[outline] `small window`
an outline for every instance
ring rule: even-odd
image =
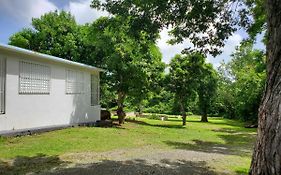
[[[66,94],[80,94],[84,93],[84,74],[82,72],[71,70],[67,70],[66,73]]]
[[[91,78],[91,105],[94,106],[99,105],[99,79],[97,75],[93,75],[92,73]]]
[[[19,93],[22,94],[49,94],[50,92],[50,73],[51,75],[50,67],[48,66],[43,65],[35,63],[20,61],[19,66]]]
[[[6,59],[2,58],[0,58],[0,114],[5,114],[5,90],[6,74]]]

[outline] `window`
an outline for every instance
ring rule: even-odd
[[[22,94],[49,94],[50,92],[50,67],[44,65],[33,63],[28,62],[20,61],[19,65],[20,69],[19,76],[19,93]]]
[[[76,71],[72,70],[67,70],[66,73],[66,94],[80,94],[84,93],[84,74],[81,72]]]
[[[92,106],[99,105],[99,80],[98,75],[93,75],[92,73],[91,78],[91,104]]]
[[[6,59],[2,58],[0,58],[0,114],[4,114],[5,112],[5,90],[6,74]]]

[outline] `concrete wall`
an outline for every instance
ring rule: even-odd
[[[0,50],[0,58],[6,58],[7,65],[6,70],[7,70],[6,81],[6,112],[2,116],[0,113],[0,131],[21,129],[69,124],[83,123],[88,122],[93,122],[100,119],[100,106],[91,106],[90,91],[90,75],[93,74],[99,75],[99,72],[87,70],[77,66],[70,66],[54,62],[43,61],[38,62],[38,58],[27,56],[19,55],[12,53],[8,53]],[[29,61],[50,66],[51,70],[51,85],[50,94],[19,94],[19,61],[21,60]],[[81,94],[66,94],[66,84],[65,80],[66,76],[66,69],[77,70],[84,72],[85,89],[85,93]]]

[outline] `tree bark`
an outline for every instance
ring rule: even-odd
[[[201,122],[208,122],[207,114],[208,112],[207,113],[208,110],[206,104],[205,106],[204,104],[201,118]]]
[[[126,96],[125,93],[121,92],[118,92],[117,107],[118,105],[117,112],[118,119],[120,126],[122,123],[123,125],[125,120],[126,114],[124,111],[124,103],[123,105]]]
[[[204,111],[201,117],[201,122],[208,122],[207,112],[205,111]]]
[[[182,115],[183,126],[187,125],[186,124],[186,114],[184,105],[182,100],[180,100],[181,116]]]
[[[253,155],[252,160],[251,166],[249,174],[254,175],[280,175],[281,173],[281,16],[281,0],[266,0],[267,10],[267,25],[268,29],[267,58],[267,79],[265,91],[263,97],[262,102],[259,109],[259,121],[257,138]]]

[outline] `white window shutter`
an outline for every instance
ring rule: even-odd
[[[50,91],[51,71],[49,66],[42,65],[40,64],[22,61],[20,61],[20,65],[19,82],[19,93],[22,94],[48,94],[51,92]]]

